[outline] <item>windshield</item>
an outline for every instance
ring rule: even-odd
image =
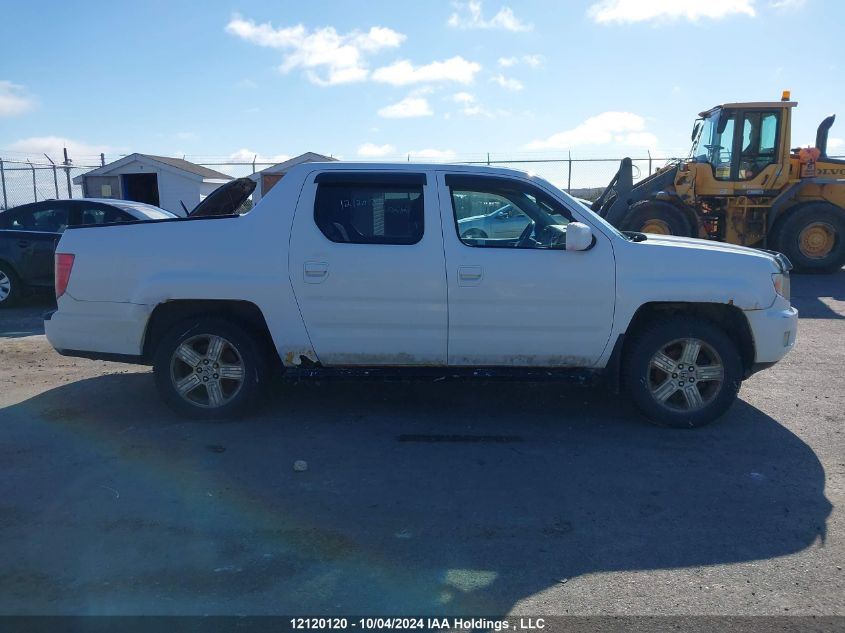
[[[698,162],[718,162],[712,160],[714,146],[713,141],[716,130],[719,117],[721,110],[717,110],[700,120],[701,122],[701,128],[693,144],[691,151],[691,158]]]

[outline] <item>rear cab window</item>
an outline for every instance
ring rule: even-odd
[[[424,231],[424,205],[423,188],[425,181],[425,174],[395,174],[323,172],[316,177],[317,189],[314,212],[315,223],[326,238],[335,243],[409,245],[418,243],[422,239]]]

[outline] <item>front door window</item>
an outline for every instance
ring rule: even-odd
[[[778,125],[778,112],[752,111],[744,113],[741,147],[737,176],[737,180],[749,180],[755,177],[767,166],[776,162],[776,145]]]
[[[459,238],[466,246],[479,247],[547,249],[564,247],[565,241],[565,226],[570,220],[569,212],[556,203],[533,188],[523,188],[498,181],[487,184],[471,178],[462,181],[461,177],[450,177],[450,188],[455,224]]]

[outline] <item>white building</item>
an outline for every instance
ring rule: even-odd
[[[232,180],[231,176],[190,162],[182,159],[135,153],[74,178],[74,184],[82,185],[84,197],[111,198],[139,201],[154,205],[183,216],[220,185]]]
[[[252,179],[256,181],[257,185],[255,190],[252,195],[253,203],[256,204],[260,201],[261,197],[267,194],[274,185],[293,167],[302,163],[336,161],[337,159],[316,153],[312,152],[307,152],[283,162],[264,169],[249,176]]]

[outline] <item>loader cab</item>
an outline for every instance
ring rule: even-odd
[[[782,178],[788,177],[788,169],[782,169],[788,163],[790,108],[794,106],[794,102],[769,102],[765,103],[737,103],[718,106],[700,114],[693,129],[693,145],[689,161],[701,171],[699,185],[704,185],[705,192],[698,187],[700,193],[706,194],[708,188],[718,189],[720,194],[725,195],[727,183],[736,183],[735,189],[742,190],[752,188],[771,189],[779,185]]]

